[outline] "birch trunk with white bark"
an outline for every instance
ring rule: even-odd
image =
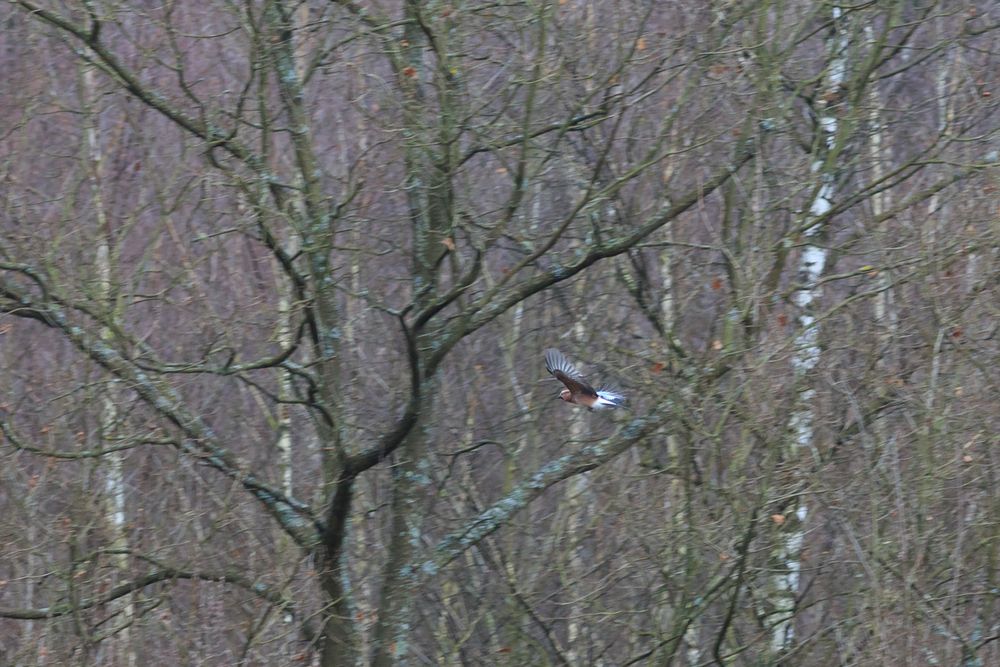
[[[82,69],[83,90],[86,111],[85,134],[87,145],[87,160],[94,212],[100,232],[96,256],[99,298],[106,309],[107,325],[100,328],[100,337],[110,339],[118,310],[114,291],[111,238],[112,234],[102,189],[106,175],[100,128],[100,117],[97,102],[100,96],[93,67],[85,65]],[[111,536],[109,556],[120,577],[127,579],[129,572],[125,468],[123,452],[112,450],[99,459],[104,481],[104,512],[109,532]],[[120,628],[113,650],[115,663],[135,667],[137,659],[132,640],[132,625],[135,619],[134,597],[130,593],[111,604],[111,616],[122,615],[114,624]],[[110,449],[114,448],[118,417],[116,381],[109,380],[100,398],[100,408],[98,416],[100,447]]]
[[[839,128],[839,121],[836,112],[828,108],[821,109],[817,131],[822,133],[812,168],[813,177],[817,180],[816,194],[810,205],[803,246],[798,262],[797,280],[799,288],[792,299],[798,310],[797,331],[791,364],[797,387],[795,400],[789,421],[790,441],[787,456],[794,459],[806,450],[818,461],[819,455],[815,442],[815,402],[816,394],[814,372],[820,360],[820,331],[815,308],[822,295],[818,282],[827,260],[827,250],[820,242],[825,232],[824,225],[811,222],[823,218],[831,210],[835,195],[835,165],[828,164],[828,154],[835,144]],[[772,629],[771,647],[774,654],[781,654],[793,646],[795,641],[795,616],[802,564],[801,555],[809,509],[805,499],[800,498],[792,512],[794,516],[775,553],[777,573],[773,578],[772,608],[777,619]],[[833,28],[827,43],[829,62],[826,74],[826,86],[832,100],[840,96],[846,73],[846,38],[843,31],[841,7],[834,7],[832,12]]]

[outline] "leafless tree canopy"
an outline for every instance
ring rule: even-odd
[[[484,2],[431,0],[227,1],[9,0],[0,13],[0,665],[962,665],[1000,665],[1000,207],[1000,13],[995,2],[592,0]],[[555,400],[563,386],[545,372],[545,349],[558,347],[588,378],[613,380],[628,398],[627,408],[595,412]]]

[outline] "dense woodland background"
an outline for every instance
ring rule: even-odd
[[[619,1],[201,1],[11,0],[0,12],[0,665],[1000,665],[1000,345],[1000,206],[1000,10],[995,2]],[[559,347],[592,378],[614,381],[630,396],[629,411],[593,413],[553,400],[561,387],[543,368],[546,347]]]

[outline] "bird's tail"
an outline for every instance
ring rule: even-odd
[[[602,388],[597,390],[598,397],[596,403],[599,405],[610,407],[624,407],[625,401],[625,397],[617,391],[603,386]]]

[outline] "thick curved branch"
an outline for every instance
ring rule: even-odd
[[[546,464],[462,528],[446,536],[437,543],[431,557],[418,565],[417,569],[423,578],[429,578],[468,549],[503,526],[513,515],[523,509],[552,486],[571,477],[597,468],[611,461],[663,425],[665,418],[658,417],[636,417],[618,430],[616,434],[600,442],[586,446],[577,452],[565,455]],[[667,415],[671,412],[666,409],[651,410],[650,415]]]
[[[319,541],[319,527],[308,505],[282,493],[242,469],[236,460],[218,441],[214,433],[199,416],[191,414],[184,406],[179,396],[170,385],[155,381],[133,362],[125,358],[112,347],[72,323],[61,307],[50,302],[36,302],[29,293],[8,282],[0,282],[0,293],[9,301],[0,301],[0,312],[38,320],[61,332],[74,346],[131,388],[156,412],[179,428],[186,438],[180,444],[182,450],[201,460],[238,482],[254,496],[298,544],[309,548]]]
[[[392,453],[403,441],[416,423],[419,415],[422,393],[422,374],[415,336],[400,314],[400,321],[406,341],[411,378],[410,396],[403,415],[392,432],[388,433],[373,447],[347,458],[344,463],[343,478],[352,478],[375,465]]]

